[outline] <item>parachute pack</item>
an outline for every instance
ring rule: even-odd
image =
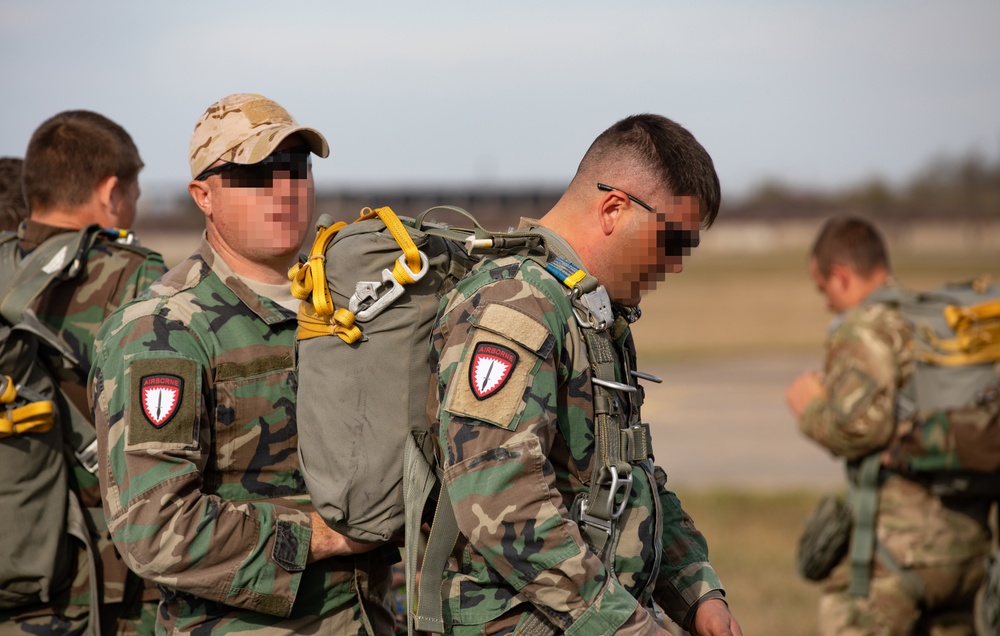
[[[894,305],[913,328],[914,368],[912,382],[900,392],[896,407],[898,422],[913,422],[912,430],[901,441],[900,458],[912,474],[929,476],[932,488],[941,494],[1000,494],[1000,439],[1000,287],[993,285],[985,277],[975,281],[949,285],[930,292],[912,292],[897,288],[886,288],[875,293],[870,300]]]
[[[896,287],[884,287],[868,297],[865,302],[886,303],[896,308],[912,328],[914,363],[913,377],[897,394],[896,421],[910,427],[893,452],[893,469],[925,485],[932,493],[941,496],[1000,499],[1000,289],[983,280],[948,285],[930,292],[915,292]],[[882,461],[880,452],[864,457],[854,471],[850,496],[854,517],[851,546],[851,595],[867,596],[872,558],[877,555],[884,566],[897,573],[918,599],[923,586],[915,576],[899,567],[875,537],[878,480]]]
[[[97,468],[96,433],[87,419],[62,395],[51,364],[78,366],[73,353],[28,307],[57,279],[73,278],[80,269],[101,228],[95,226],[54,236],[21,260],[14,232],[0,234],[0,518],[5,522],[0,549],[0,612],[51,601],[54,595],[69,588],[75,575],[75,538],[86,545],[92,557],[96,556],[84,513],[75,494],[70,490],[67,460],[75,454],[78,461],[93,473]],[[91,613],[96,625],[98,593],[92,593]],[[95,558],[91,558],[91,583],[96,581]]]
[[[322,217],[307,262],[291,269],[292,292],[300,300],[296,360],[298,370],[297,417],[301,466],[316,509],[329,526],[354,540],[374,542],[405,535],[409,628],[443,633],[441,586],[445,564],[459,532],[445,488],[441,488],[428,421],[430,335],[441,299],[486,254],[521,254],[545,264],[560,255],[535,231],[488,232],[460,207],[440,206],[411,219],[397,216],[389,208],[365,209],[352,225]],[[587,483],[591,493],[581,508],[605,542],[619,514],[610,504],[617,490],[610,480],[623,484],[614,468],[649,455],[648,425],[629,428],[631,444],[612,444]],[[581,272],[573,281],[571,297],[578,323],[591,327],[593,338],[608,337],[605,332],[614,319],[606,291],[594,277]],[[425,221],[429,211],[450,210],[466,217],[474,227],[465,229]],[[589,339],[587,348],[596,381],[615,386],[612,367],[595,358]],[[420,527],[432,517],[433,523],[424,543]],[[536,634],[551,633],[539,619]],[[602,424],[614,427],[618,421],[606,416]],[[418,560],[422,560],[418,589],[416,578]]]

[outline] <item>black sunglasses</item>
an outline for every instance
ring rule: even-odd
[[[654,208],[645,203],[639,199],[624,191],[619,189],[602,183],[598,183],[597,188],[602,191],[619,191],[626,195],[628,199],[650,212],[655,212]]]
[[[204,181],[213,175],[220,174],[226,187],[247,188],[272,188],[274,172],[287,172],[292,180],[298,180],[308,178],[311,166],[311,150],[306,147],[297,147],[273,153],[260,162],[253,164],[226,163],[207,169],[198,175],[195,180]]]

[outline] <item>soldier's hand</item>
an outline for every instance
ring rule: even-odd
[[[742,636],[742,631],[736,620],[730,612],[726,603],[720,599],[709,599],[701,604],[696,610],[692,627],[694,636]]]
[[[309,549],[308,562],[312,562],[329,557],[361,553],[373,550],[383,544],[379,543],[364,543],[353,540],[328,527],[319,514],[314,511],[310,513],[312,521],[312,532]]]
[[[820,375],[814,371],[808,371],[795,378],[789,386],[786,392],[786,400],[790,408],[796,417],[801,417],[809,404],[816,399],[825,397],[826,391]]]

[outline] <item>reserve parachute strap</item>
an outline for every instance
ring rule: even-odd
[[[306,263],[295,264],[288,272],[293,296],[301,300],[298,313],[299,328],[296,336],[299,341],[321,336],[335,335],[346,343],[350,344],[362,339],[361,329],[356,325],[360,311],[356,313],[347,307],[336,308],[331,297],[326,276],[326,252],[336,235],[349,224],[342,222],[333,223],[329,215],[322,215],[317,230],[317,234]],[[426,258],[421,254],[398,216],[388,207],[373,209],[365,207],[354,223],[377,218],[381,220],[403,252],[391,271],[391,278],[399,285],[409,285],[420,279],[426,270]]]

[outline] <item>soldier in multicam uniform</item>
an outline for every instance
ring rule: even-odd
[[[31,213],[20,227],[18,247],[24,256],[52,237],[96,224],[105,229],[85,257],[83,270],[73,278],[57,281],[33,303],[33,310],[71,350],[80,364],[77,369],[60,368],[60,387],[81,413],[90,413],[85,387],[94,357],[96,333],[103,322],[115,309],[135,298],[166,271],[161,255],[133,244],[116,241],[134,221],[139,193],[138,174],[143,164],[130,135],[117,124],[94,112],[68,110],[49,119],[34,132],[28,147],[23,168],[24,191]],[[95,538],[96,549],[101,553],[102,619],[104,632],[150,633],[159,593],[130,573],[113,546],[109,532],[102,527]],[[79,634],[88,629],[90,594],[87,551],[81,545],[77,559],[76,577],[71,588],[45,608],[31,608],[10,616],[0,615],[0,633]],[[78,461],[71,462],[71,486],[85,508],[94,509],[99,520],[101,505],[98,479]],[[18,523],[17,519],[5,519],[1,523]]]
[[[137,573],[158,583],[163,593],[157,625],[157,633],[389,633],[393,623],[387,607],[389,563],[398,560],[398,549],[381,547],[372,552],[339,557],[363,549],[327,527],[312,507],[298,463],[293,352],[297,301],[291,296],[286,276],[313,221],[314,192],[310,155],[328,156],[328,144],[318,131],[298,125],[282,106],[259,95],[238,93],[213,104],[197,123],[190,142],[191,194],[207,218],[206,242],[187,260],[169,272],[145,297],[114,314],[100,334],[100,355],[92,380],[92,398],[101,435],[101,482],[107,519],[127,563]]]
[[[838,315],[827,339],[824,373],[805,372],[791,383],[786,397],[803,433],[849,463],[891,446],[897,437],[896,397],[913,372],[912,333],[896,308],[883,303],[865,301],[881,287],[893,285],[888,255],[877,229],[862,219],[836,218],[827,222],[815,242],[810,261],[810,272],[830,311]],[[819,609],[822,635],[906,635],[914,633],[960,635],[973,634],[973,598],[983,578],[983,558],[990,546],[987,525],[988,505],[974,500],[937,497],[919,483],[883,467],[879,479],[876,539],[889,554],[875,557],[867,596],[854,596],[849,592],[850,564],[846,557],[827,577]],[[918,596],[910,590],[922,585],[923,593]]]
[[[444,623],[455,634],[557,633],[596,634],[664,634],[654,602],[676,623],[699,635],[742,634],[724,599],[723,587],[708,561],[707,544],[672,492],[665,489],[666,476],[645,450],[614,474],[631,473],[631,488],[610,491],[619,514],[614,521],[593,519],[580,513],[589,509],[581,503],[600,480],[601,457],[595,446],[611,421],[611,435],[648,430],[637,413],[642,394],[629,370],[635,370],[629,323],[638,317],[639,295],[682,266],[682,256],[697,244],[700,224],[710,225],[719,210],[719,183],[709,155],[686,129],[659,115],[637,115],[618,122],[595,140],[562,198],[540,221],[522,220],[522,228],[542,236],[559,266],[548,268],[531,255],[488,256],[447,298],[432,335],[432,422],[437,433],[439,461],[461,534],[445,572]],[[613,323],[606,331],[585,320],[570,285],[585,285],[581,277],[604,285],[592,289],[615,305]],[[592,358],[613,367],[615,377],[600,379]],[[605,526],[610,533],[602,547],[598,542]]]

